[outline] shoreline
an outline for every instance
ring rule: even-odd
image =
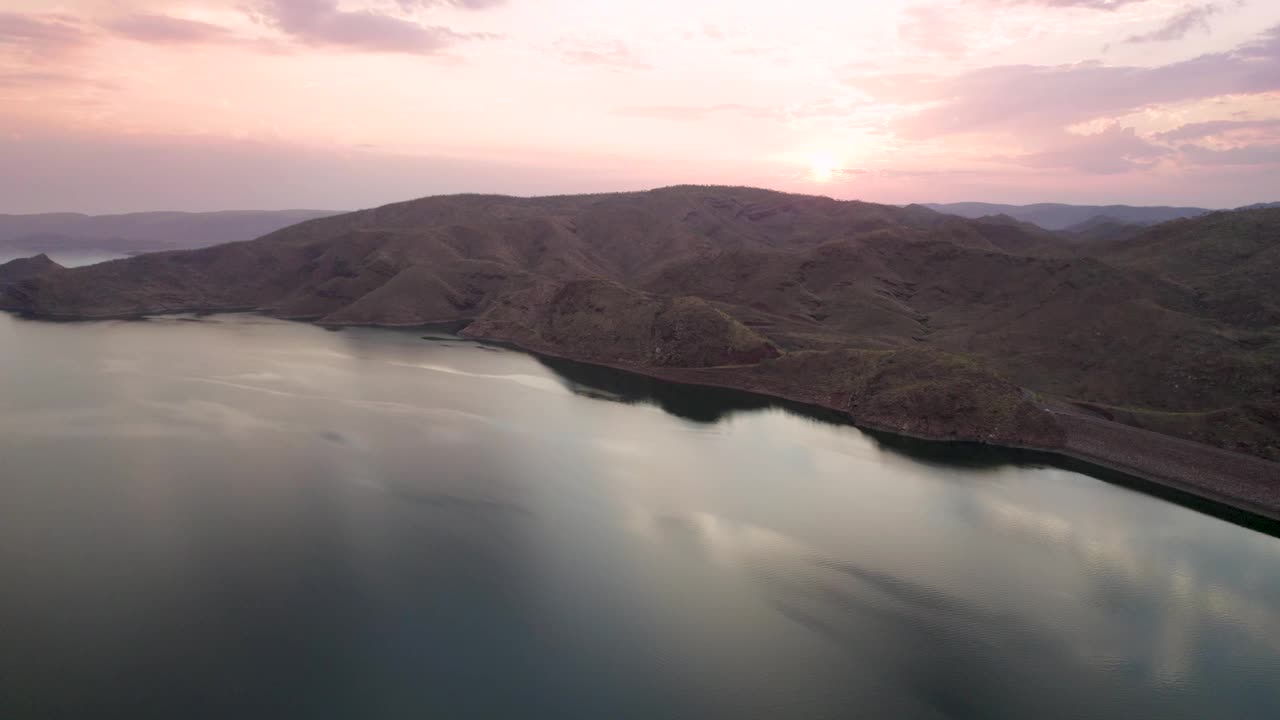
[[[1060,447],[992,441],[977,437],[931,435],[860,419],[846,410],[818,400],[733,382],[731,378],[692,377],[715,369],[661,368],[584,359],[552,350],[524,346],[514,342],[461,335],[467,340],[513,349],[530,354],[625,372],[669,383],[747,393],[768,400],[795,404],[834,414],[857,429],[927,442],[960,446],[967,444],[1047,455],[1071,464],[1082,464],[1098,470],[1104,481],[1118,483],[1242,525],[1280,536],[1280,465],[1266,460],[1102,419],[1088,419],[1053,413],[1063,428],[1067,437]],[[1184,464],[1170,467],[1172,453]],[[1134,446],[1146,451],[1134,457]]]
[[[1060,447],[991,441],[987,438],[928,434],[860,419],[845,409],[819,399],[735,379],[725,368],[668,368],[582,358],[548,347],[532,347],[504,339],[460,334],[472,319],[454,319],[423,323],[320,323],[317,318],[271,316],[269,308],[237,306],[233,307],[186,307],[148,312],[94,315],[48,314],[4,310],[26,319],[55,322],[84,322],[118,320],[141,320],[160,315],[183,314],[205,315],[242,313],[261,314],[284,321],[307,323],[326,330],[361,327],[394,330],[437,330],[457,334],[459,338],[539,356],[614,370],[673,384],[718,389],[754,395],[768,401],[789,403],[830,413],[857,429],[925,442],[959,446],[967,444],[1040,454],[1071,464],[1084,464],[1104,481],[1119,484],[1269,534],[1280,535],[1280,464],[1107,420],[1056,412],[1042,405],[1040,410],[1052,414],[1066,434]]]

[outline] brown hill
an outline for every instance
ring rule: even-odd
[[[8,284],[36,277],[47,272],[63,268],[43,253],[32,257],[16,259],[0,265],[0,284]]]
[[[1280,399],[1280,336],[1275,325],[1278,210],[1223,213],[1157,226],[1128,243],[1062,247],[1054,234],[1005,218],[965,220],[915,206],[901,208],[744,188],[676,187],[640,193],[530,198],[471,195],[435,197],[304,222],[252,241],[183,252],[161,253],[32,277],[0,291],[0,307],[53,317],[125,316],[166,311],[250,309],[333,324],[411,324],[468,320],[467,334],[566,357],[611,364],[666,377],[754,389],[835,407],[868,424],[926,435],[1045,447],[1061,442],[1061,432],[1043,403],[1271,458],[1280,458],[1280,428],[1273,408]]]
[[[1265,330],[1280,325],[1280,238],[1280,207],[1214,213],[1192,220],[1175,221],[1151,228],[1131,239],[1100,244],[1090,250],[1111,264],[1156,275],[1190,289],[1207,312],[1228,324]]]
[[[754,364],[780,354],[769,341],[699,298],[686,296],[668,298],[642,293],[607,280],[574,280],[560,284],[542,283],[505,297],[464,330],[467,335],[480,338],[501,338],[527,348],[555,352],[572,347],[577,358],[613,363],[630,363],[658,367],[710,367]],[[594,338],[590,346],[581,346],[579,338]]]

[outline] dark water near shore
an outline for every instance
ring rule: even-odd
[[[943,460],[734,393],[689,389],[416,333],[357,329],[336,332],[248,316],[68,324],[30,322],[0,314],[0,718],[368,718],[444,717],[580,718],[1277,718],[1280,706],[1280,540],[1068,470],[1019,464],[999,453]]]

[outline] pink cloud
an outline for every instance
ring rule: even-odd
[[[883,101],[930,106],[893,124],[896,131],[907,138],[930,138],[960,133],[989,132],[1046,132],[1096,118],[1118,116],[1155,104],[1192,100],[1231,94],[1256,94],[1280,90],[1280,26],[1275,26],[1254,41],[1227,52],[1207,54],[1187,60],[1157,67],[1109,66],[1097,63],[1051,66],[1022,65],[990,67],[950,76],[895,75],[853,79],[848,82]]]
[[[57,14],[23,14],[3,11],[0,15],[0,47],[10,46],[41,54],[55,53],[82,46],[88,42],[89,37],[82,25],[73,17]]]
[[[645,3],[537,3],[490,0],[188,0],[180,17],[162,0],[60,0],[61,13],[0,12],[0,136],[28,136],[0,149],[7,161],[23,146],[25,163],[50,169],[15,178],[1,198],[16,208],[43,202],[68,208],[123,194],[126,163],[148,168],[113,205],[236,205],[263,192],[262,202],[345,206],[461,189],[532,193],[619,189],[684,182],[744,183],[893,202],[956,196],[1035,199],[1245,203],[1279,183],[1280,27],[1249,41],[1229,40],[1280,23],[1280,6],[1259,1],[1234,10],[1234,0],[892,0],[870,4],[809,0],[784,8],[766,0],[737,0],[732,18],[684,0],[649,0]],[[93,148],[149,135],[170,136],[182,151],[155,142],[99,154]],[[31,134],[47,130],[84,138],[72,155],[63,140],[32,144]],[[263,169],[268,148],[298,143],[272,160],[281,170]],[[1153,36],[1151,46],[1118,45],[1135,31]],[[475,43],[491,28],[513,39],[510,43]],[[1090,60],[1108,40],[1117,50],[1110,63]],[[851,167],[815,178],[814,163]],[[233,153],[230,139],[252,139],[258,146]],[[1172,38],[1185,31],[1182,43],[1155,45],[1157,32]],[[1210,2],[1224,11],[1180,17]],[[262,187],[294,182],[297,196]],[[464,48],[471,63],[441,63]],[[1200,32],[1207,17],[1218,36]],[[222,169],[191,177],[194,167]],[[65,190],[77,176],[78,195]]]
[[[17,88],[40,89],[52,87],[71,86],[94,87],[105,90],[116,89],[117,85],[105,81],[88,79],[78,74],[49,70],[29,70],[26,71],[0,72],[0,88]]]
[[[1209,18],[1221,12],[1221,6],[1215,3],[1189,7],[1168,19],[1161,27],[1147,33],[1132,35],[1125,42],[1132,43],[1167,42],[1182,39],[1191,32],[1198,29],[1206,33],[1211,32]]]
[[[1204,139],[1242,131],[1266,131],[1271,130],[1280,131],[1280,118],[1260,120],[1217,120],[1186,124],[1172,130],[1157,134],[1157,138],[1166,142],[1172,142]]]
[[[1188,161],[1197,165],[1209,166],[1218,165],[1263,165],[1280,164],[1280,143],[1264,145],[1255,145],[1219,150],[1192,145],[1185,145],[1180,149]]]
[[[470,10],[482,10],[505,5],[508,0],[397,0],[397,4],[404,10],[423,9],[438,7],[452,7]]]
[[[105,24],[106,28],[122,36],[142,42],[162,44],[182,44],[225,41],[233,39],[234,35],[227,29],[214,24],[154,14],[134,14],[117,18]]]
[[[1065,133],[1045,150],[1011,158],[1010,162],[1030,168],[1053,169],[1070,169],[1092,174],[1115,174],[1147,168],[1161,158],[1174,154],[1171,149],[1147,141],[1138,136],[1133,128],[1111,126],[1102,132],[1092,135],[1071,135]]]
[[[303,44],[333,47],[362,52],[397,53],[429,55],[438,53],[463,40],[474,39],[479,36],[456,32],[447,27],[423,25],[411,20],[371,10],[349,11],[340,9],[336,0],[263,0],[253,7],[253,13],[259,21],[280,31]],[[453,3],[469,7],[482,7],[493,4],[473,1],[464,3]]]
[[[1114,10],[1129,5],[1143,3],[1149,0],[1004,0],[1004,4],[1019,4],[1040,5],[1050,7],[1076,7],[1103,10]]]

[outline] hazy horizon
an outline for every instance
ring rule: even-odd
[[[0,151],[11,171],[0,176],[0,213],[368,207],[429,195],[463,192],[539,195],[635,190],[686,183],[756,186],[884,203],[957,202],[1165,205],[1223,208],[1272,201],[1280,180],[1280,4],[1258,0],[897,0],[867,3],[708,0],[693,7],[670,0],[646,3],[496,0],[65,0],[53,8],[44,0],[0,0]]]
[[[230,207],[205,210],[195,210],[180,208],[162,208],[111,210],[96,212],[88,212],[75,209],[44,210],[31,212],[0,210],[0,215],[11,216],[34,215],[61,215],[110,216],[144,214],[179,213],[192,214],[237,213],[329,212],[336,214],[354,212],[380,206],[364,206],[347,208],[295,207]],[[1232,210],[1243,206],[1218,207],[1156,202],[1146,205],[1134,205],[1127,203],[1079,203],[1045,200],[1011,203],[978,199],[939,202],[926,200],[898,203],[884,203],[901,207],[909,205],[926,205],[984,204],[1024,206],[1043,205],[1094,206],[1172,207],[1194,207],[1209,210]],[[407,197],[384,204],[408,201],[436,196],[465,195],[479,194],[529,198],[553,197],[564,193],[538,194],[491,193],[465,191],[456,193],[446,192]],[[674,186],[657,186],[628,190],[599,190],[580,194],[605,194],[652,191]],[[818,192],[804,194],[830,197],[842,201],[866,201],[858,197],[841,198]],[[779,192],[799,192],[772,188],[759,188]],[[730,187],[726,185],[706,185],[710,187]],[[1263,200],[1258,202],[1278,202],[1274,200]]]

